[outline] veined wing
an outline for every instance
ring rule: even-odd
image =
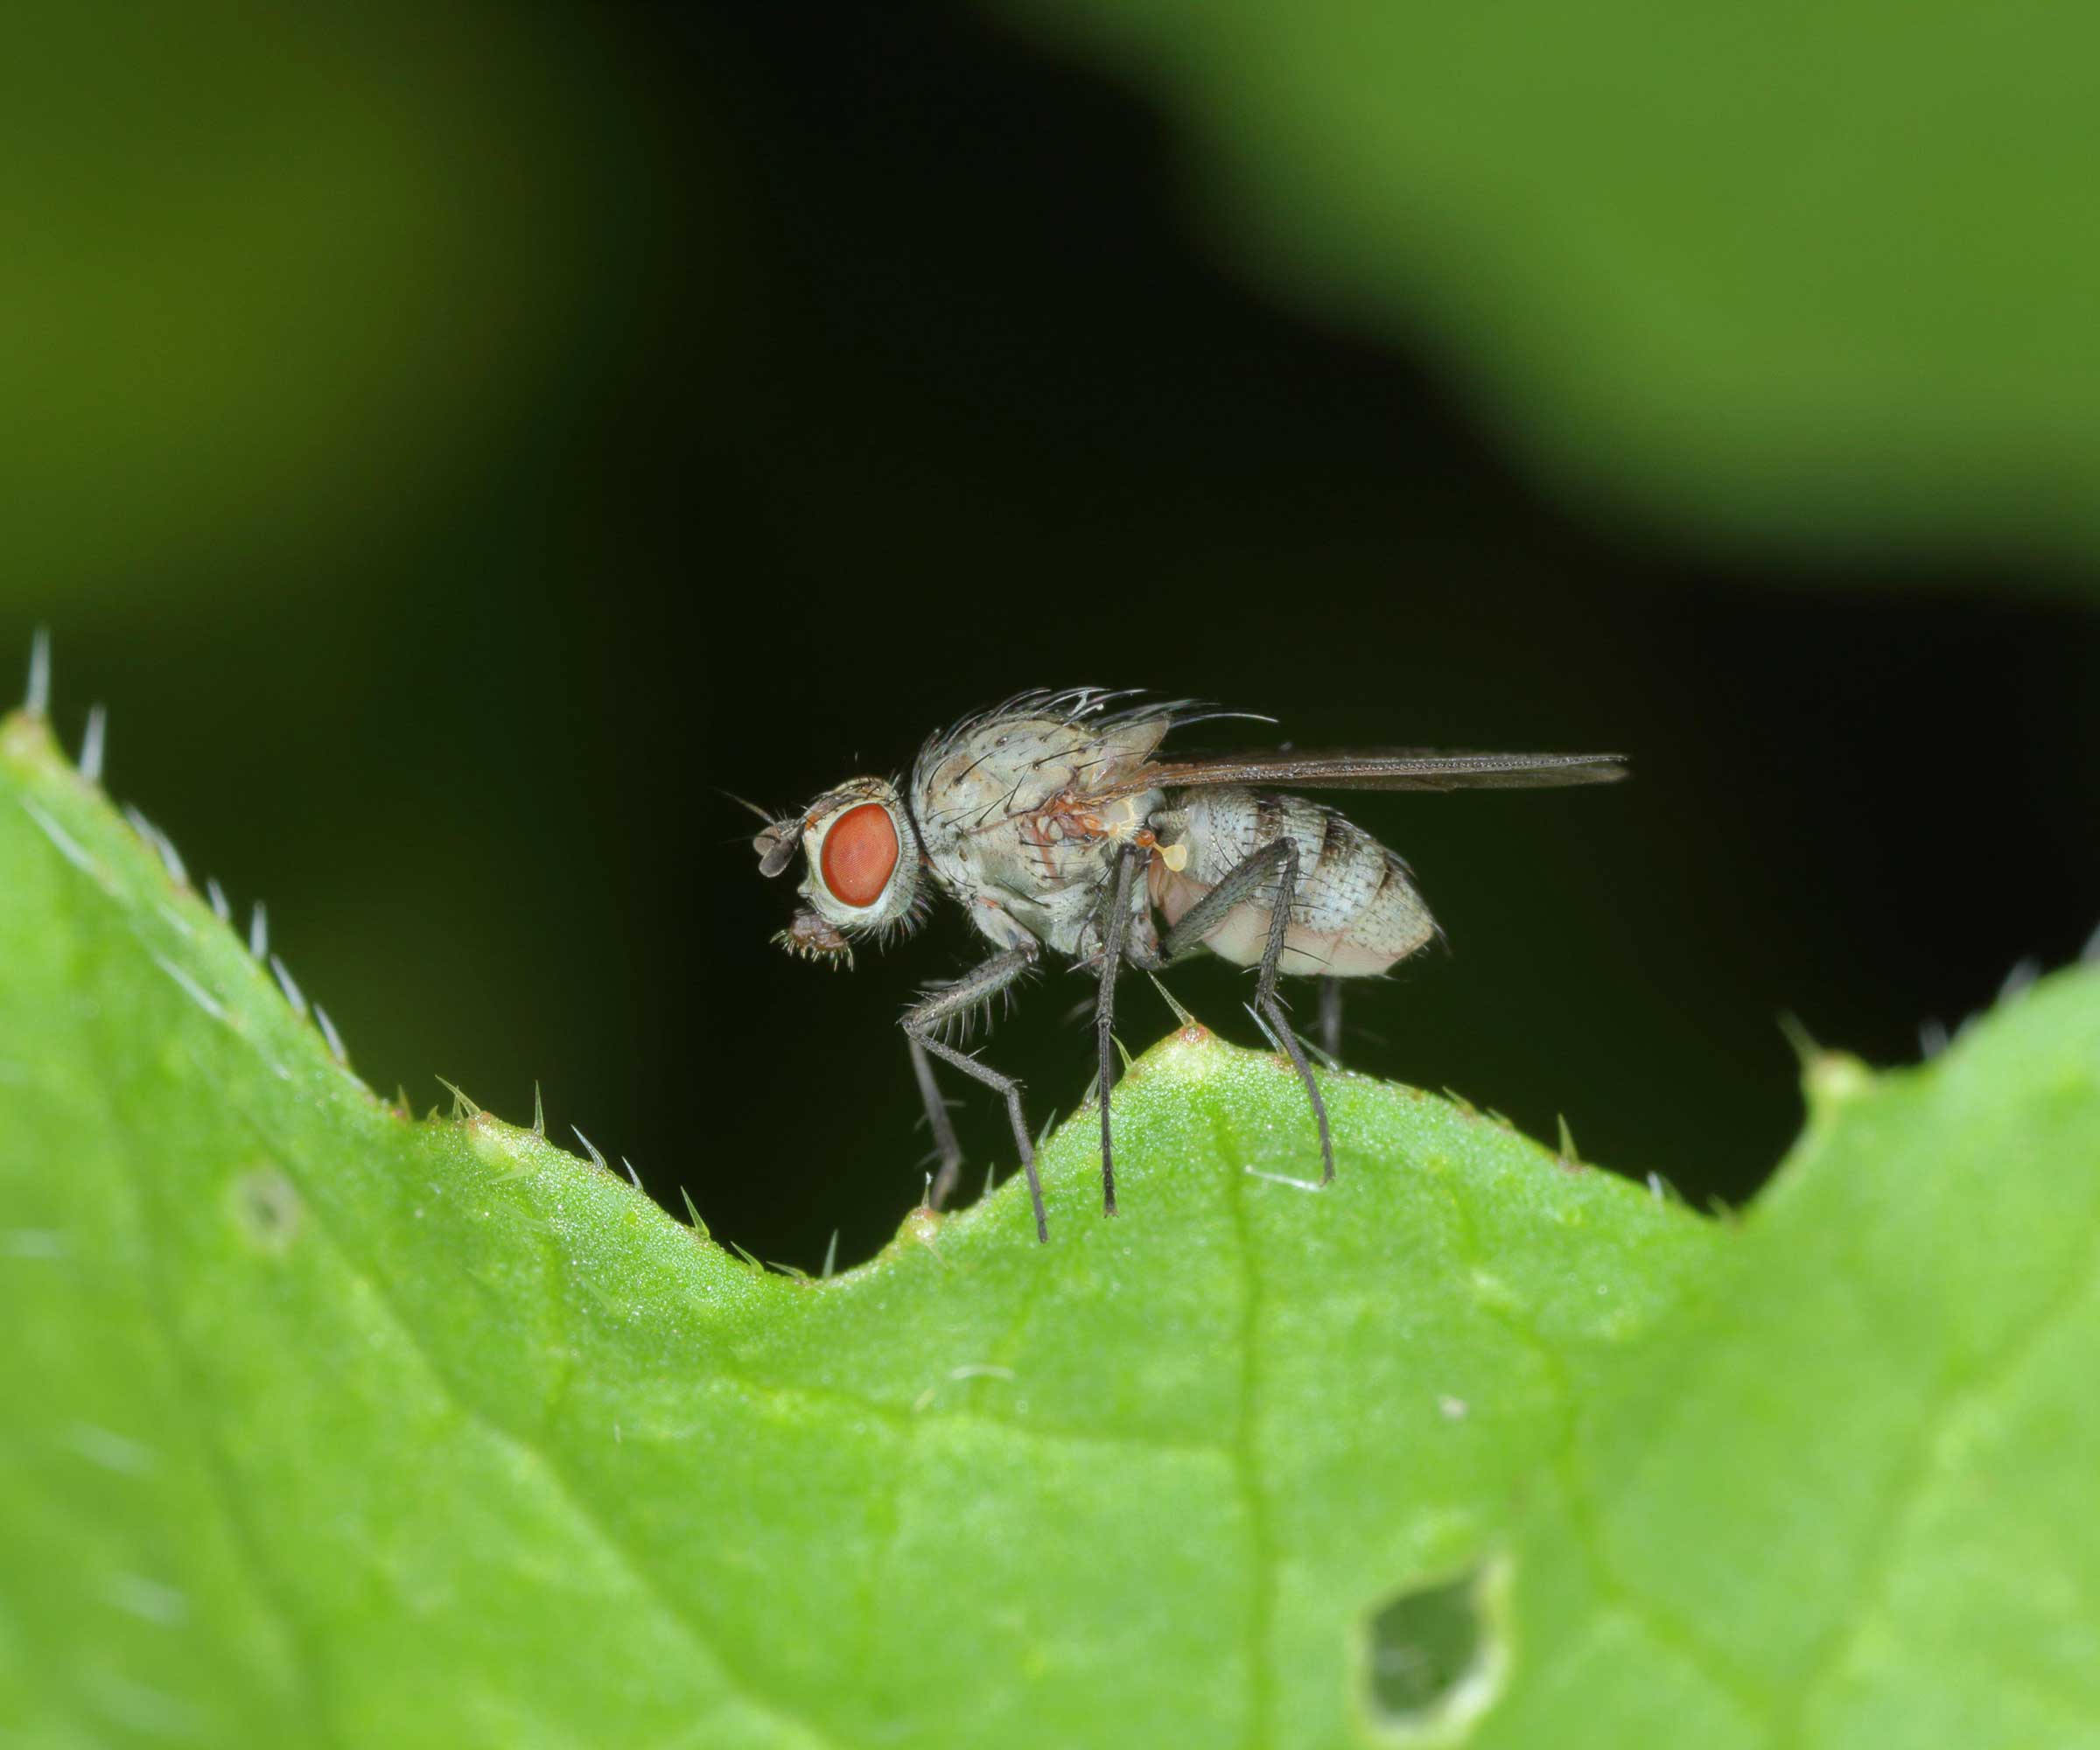
[[[1460,752],[1412,749],[1291,752],[1273,752],[1153,762],[1100,795],[1104,802],[1155,788],[1187,788],[1245,785],[1278,785],[1309,788],[1402,791],[1550,788],[1615,782],[1628,775],[1623,755]]]

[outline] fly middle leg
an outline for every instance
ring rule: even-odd
[[[1302,1046],[1277,994],[1276,984],[1290,926],[1300,855],[1294,837],[1282,836],[1259,848],[1230,870],[1168,930],[1162,941],[1161,964],[1168,964],[1194,954],[1241,906],[1253,901],[1271,880],[1275,881],[1266,942],[1259,964],[1254,1009],[1298,1074],[1314,1114],[1321,1149],[1323,1185],[1334,1180],[1334,1166],[1330,1124],[1323,1100]]]

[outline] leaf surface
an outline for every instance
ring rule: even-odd
[[[0,730],[0,1723],[38,1744],[1337,1745],[1453,1740],[1469,1721],[1495,1743],[1634,1742],[1634,1723],[1682,1706],[1720,1742],[2020,1740],[1830,1736],[1881,1716],[1895,1681],[1957,1698],[1983,1723],[2013,1648],[2058,1722],[2088,1716],[2095,1543],[2068,1516],[2095,1445],[2090,1410],[2056,1389],[2095,1359],[2089,1282],[2096,1186],[2094,980],[2059,981],[1932,1069],[1884,1082],[1831,1066],[1802,1152],[1740,1232],[1544,1150],[1460,1104],[1340,1073],[1326,1077],[1341,1178],[1320,1194],[1288,1183],[1317,1158],[1302,1097],[1284,1066],[1190,1028],[1142,1057],[1116,1095],[1124,1214],[1099,1217],[1095,1128],[1083,1112],[1045,1151],[1054,1243],[1038,1248],[1018,1185],[951,1217],[913,1216],[877,1260],[823,1283],[761,1272],[665,1214],[622,1179],[486,1114],[413,1122],[366,1090],[209,910],[22,718]],[[819,1093],[794,1145],[894,1150],[824,1112]],[[1989,1585],[1998,1628],[1952,1656],[1962,1586]],[[704,1092],[695,1109],[693,1184],[746,1166],[708,1158]]]

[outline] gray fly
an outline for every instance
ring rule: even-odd
[[[1620,755],[1371,751],[1162,758],[1159,746],[1172,730],[1213,715],[1186,701],[1126,704],[1136,696],[1084,689],[1026,692],[929,738],[905,782],[859,776],[825,792],[796,815],[768,822],[752,842],[764,875],[779,876],[803,852],[802,906],[778,940],[794,954],[849,965],[856,942],[886,942],[917,927],[936,891],[960,904],[995,952],[970,972],[927,993],[901,1019],[941,1164],[930,1195],[937,1208],[954,1187],[962,1158],[928,1054],[1002,1094],[1032,1194],[1039,1240],[1048,1229],[1018,1084],[943,1037],[1035,968],[1046,948],[1095,970],[1104,1213],[1116,1212],[1110,1100],[1115,1055],[1111,1030],[1116,975],[1124,964],[1154,971],[1202,950],[1258,971],[1253,1007],[1301,1078],[1318,1130],[1325,1182],[1334,1179],[1333,1145],[1324,1101],[1276,990],[1279,976],[1319,976],[1330,1056],[1338,1042],[1340,980],[1380,975],[1432,941],[1437,928],[1403,860],[1333,808],[1278,788],[1415,791],[1552,787],[1611,782],[1627,775]]]

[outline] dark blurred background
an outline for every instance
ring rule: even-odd
[[[0,634],[18,652],[39,622],[55,634],[58,723],[74,745],[91,700],[111,707],[109,780],[237,897],[268,900],[276,947],[335,1017],[366,1079],[432,1104],[440,1074],[521,1123],[541,1081],[553,1133],[578,1125],[676,1209],[684,1185],[718,1235],[802,1267],[872,1251],[919,1194],[924,1143],[896,1012],[976,952],[957,918],[834,976],[772,947],[793,896],[756,874],[746,818],[717,787],[785,808],[848,774],[901,768],[933,726],[1026,685],[1143,686],[1271,714],[1292,740],[1624,750],[1637,778],[1614,792],[1354,800],[1351,813],[1410,857],[1452,942],[1352,998],[1348,1060],[1366,1071],[1460,1091],[1549,1140],[1564,1114],[1586,1158],[1732,1201],[1769,1173],[1800,1120],[1782,1015],[1881,1064],[1915,1058],[1921,1025],[1985,1005],[2018,958],[2067,959],[2100,918],[2100,648],[2085,561],[1991,521],[1844,522],[1845,434],[1812,433],[1819,528],[1763,528],[1754,495],[1709,522],[1541,463],[1460,324],[1353,321],[1219,247],[1232,211],[1166,106],[992,16],[919,7],[744,11],[577,9],[49,11],[9,59],[38,72],[6,131],[14,333],[0,353],[15,489]],[[988,1055],[1026,1078],[1036,1116],[1076,1102],[1089,1062],[1082,982],[1054,973],[994,1035]],[[1250,1043],[1242,975],[1211,963],[1169,981],[1198,1015]],[[1006,1160],[997,1104],[971,1092],[958,1117],[975,1163]],[[1136,1050],[1170,1024],[1143,980],[1127,986],[1121,1031]]]

